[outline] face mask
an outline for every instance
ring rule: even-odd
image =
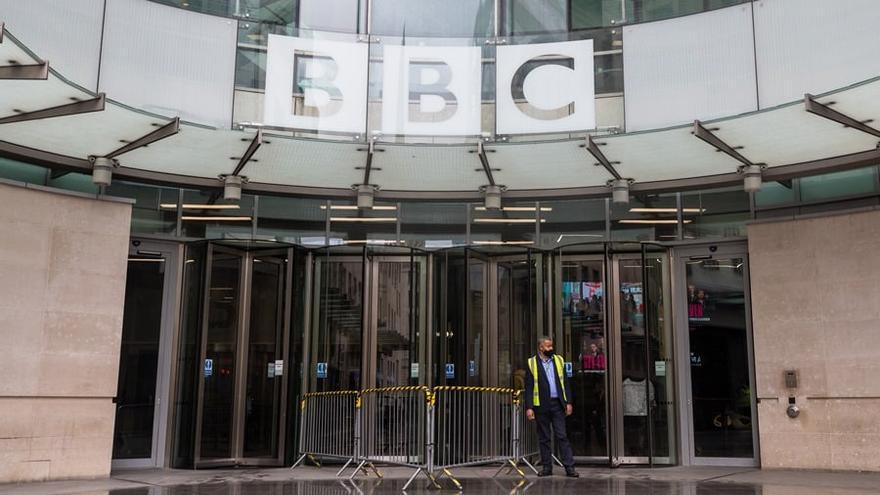
[[[550,357],[554,355],[554,351],[551,347],[551,349],[543,351],[543,353],[546,357]]]

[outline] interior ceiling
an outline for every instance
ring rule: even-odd
[[[880,77],[815,97],[814,101],[831,112],[809,112],[805,100],[770,109],[700,123],[727,148],[722,150],[695,135],[693,125],[648,131],[593,137],[595,146],[589,147],[586,138],[549,141],[520,142],[448,145],[408,145],[376,142],[373,147],[362,142],[290,137],[271,131],[217,129],[181,122],[177,134],[116,156],[121,166],[116,175],[147,181],[203,187],[220,187],[218,176],[236,172],[249,178],[246,190],[274,194],[352,196],[352,185],[368,182],[379,187],[379,198],[456,199],[479,197],[479,187],[492,183],[505,186],[509,198],[590,196],[608,194],[607,182],[617,176],[633,181],[632,190],[646,192],[740,184],[741,178],[736,171],[745,164],[765,166],[765,180],[783,180],[793,176],[865,165],[880,158],[878,131],[868,126],[880,119]],[[70,170],[89,171],[89,156],[105,156],[169,124],[169,119],[127,107],[108,95],[103,110],[15,122],[0,122],[0,154]],[[21,80],[0,77],[0,119],[91,100],[98,96],[70,83],[51,69],[46,79]],[[6,32],[0,43],[0,66],[26,65],[42,63]],[[247,161],[241,161],[256,139],[261,144]],[[840,116],[853,118],[854,125],[845,125]]]

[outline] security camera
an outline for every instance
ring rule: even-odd
[[[132,244],[135,247],[139,247],[141,243],[142,242],[138,240],[134,240],[133,239]]]
[[[716,252],[718,248],[716,245],[713,245],[709,247],[710,252]]]

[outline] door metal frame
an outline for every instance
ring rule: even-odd
[[[171,442],[169,435],[169,423],[172,411],[171,388],[171,370],[175,362],[174,349],[175,336],[178,332],[178,313],[182,275],[182,246],[177,243],[137,239],[133,239],[129,244],[128,256],[153,256],[158,252],[164,261],[163,294],[158,352],[152,437],[151,444],[151,454],[150,458],[132,459],[111,459],[111,469],[120,469],[154,467],[164,467]]]
[[[283,362],[288,363],[292,296],[291,264],[294,254],[291,248],[268,249],[252,251],[209,243],[206,256],[204,291],[202,305],[202,324],[199,357],[199,372],[196,418],[196,430],[194,452],[194,466],[198,468],[242,465],[247,466],[279,466],[284,464],[284,454],[288,380],[290,376],[290,365],[285,366],[288,371],[282,374],[282,378],[278,420],[278,447],[275,457],[267,458],[245,457],[243,453],[247,381],[248,347],[250,331],[252,264],[256,257],[280,257],[288,261],[281,264],[281,279],[278,286],[288,290],[280,295],[282,301],[281,354]],[[237,315],[235,347],[235,382],[232,401],[232,433],[230,443],[230,457],[206,460],[201,459],[201,445],[203,426],[205,379],[201,364],[206,358],[208,335],[211,278],[215,253],[237,256],[240,261],[237,296],[239,310]]]
[[[727,466],[758,467],[760,463],[760,452],[758,420],[755,387],[756,380],[755,369],[750,286],[750,263],[747,243],[737,242],[706,243],[673,248],[670,255],[671,267],[674,271],[672,279],[672,299],[674,307],[677,311],[673,311],[676,360],[680,365],[678,371],[677,389],[679,418],[680,461],[682,465]],[[692,256],[731,257],[742,257],[744,265],[743,275],[748,363],[750,386],[752,392],[751,407],[752,419],[753,458],[713,457],[697,457],[694,450],[694,439],[690,355],[689,327],[686,296],[686,263]]]
[[[601,267],[601,277],[604,294],[603,322],[606,345],[606,358],[608,362],[604,379],[606,394],[605,405],[606,423],[605,432],[606,456],[574,456],[575,461],[596,464],[613,465],[612,450],[612,431],[617,429],[616,421],[612,427],[612,403],[616,401],[611,388],[610,377],[612,369],[619,361],[611,356],[612,337],[611,333],[612,328],[609,307],[609,290],[610,282],[608,261],[605,254],[599,253],[580,254],[576,253],[569,255],[558,249],[554,253],[554,261],[555,281],[550,299],[555,300],[555,329],[558,335],[549,335],[558,341],[562,341],[563,322],[561,300],[563,277],[563,262],[598,262]],[[572,355],[576,350],[571,349]]]

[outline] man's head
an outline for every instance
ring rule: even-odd
[[[542,354],[545,358],[553,355],[554,349],[553,344],[553,340],[548,336],[541,336],[538,340],[538,352]]]

